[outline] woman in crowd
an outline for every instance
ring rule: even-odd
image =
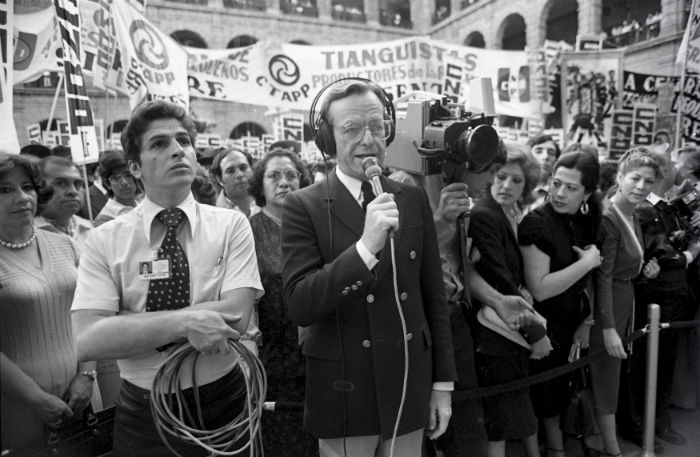
[[[481,258],[474,267],[490,285],[504,295],[522,295],[529,298],[528,293],[521,288],[524,284],[522,259],[517,240],[517,226],[522,217],[522,205],[530,202],[532,190],[539,180],[540,166],[531,154],[515,143],[506,143],[507,163],[496,172],[489,195],[474,207],[470,225],[470,234]],[[539,359],[548,355],[551,346],[543,324],[530,324],[519,332],[523,335],[502,334],[481,324],[476,326],[475,333],[477,375],[480,386],[495,385],[528,377],[528,357]],[[537,439],[537,421],[532,406],[529,389],[523,388],[518,390],[483,398],[482,402],[485,414],[489,457],[505,457],[505,440],[522,438],[529,457],[540,456]],[[481,313],[479,321],[485,323]]]
[[[249,191],[262,211],[251,216],[250,221],[255,240],[259,271],[265,294],[257,304],[258,326],[262,332],[262,343],[260,355],[268,376],[267,401],[286,402],[304,402],[304,365],[299,344],[299,331],[286,317],[283,304],[281,271],[282,267],[280,235],[282,204],[287,194],[310,183],[306,169],[296,153],[286,150],[278,149],[269,153],[256,165]],[[284,457],[307,456],[318,455],[318,442],[302,430],[303,415],[301,411],[279,411],[263,414],[261,426],[264,452],[268,455]]]
[[[595,244],[597,227],[600,216],[599,203],[595,195],[599,177],[599,165],[596,156],[583,152],[564,154],[555,164],[548,201],[527,215],[519,227],[518,239],[523,257],[525,282],[535,301],[534,307],[547,321],[547,330],[553,349],[548,357],[530,362],[530,372],[537,373],[566,364],[572,344],[576,341],[584,348],[588,347],[592,319],[591,308],[585,292],[591,271],[600,265],[600,254]],[[569,386],[570,376],[561,376],[532,387],[532,399],[536,415],[543,420],[546,434],[548,456],[564,457],[562,432],[559,426],[559,418],[567,406],[570,396]]]
[[[27,446],[46,443],[45,428],[56,428],[73,416],[79,416],[90,401],[95,377],[94,362],[79,364],[74,350],[70,319],[70,308],[76,283],[78,256],[76,248],[70,239],[64,235],[34,228],[33,221],[38,201],[44,202],[50,198],[50,192],[40,191],[37,167],[25,157],[0,153],[0,345],[1,385],[2,399],[1,436],[3,449],[20,449]]]
[[[127,213],[136,206],[139,189],[136,178],[132,176],[128,169],[127,164],[121,152],[117,151],[105,151],[100,160],[100,164],[98,168],[102,183],[106,190],[109,198],[107,202],[100,212],[95,218],[94,223],[96,227],[123,214]]]
[[[618,400],[621,359],[628,358],[620,337],[627,333],[632,323],[634,292],[633,281],[642,271],[645,277],[655,277],[659,272],[659,265],[655,259],[650,260],[643,268],[644,252],[641,227],[634,213],[635,208],[644,201],[651,191],[660,172],[659,163],[647,149],[641,147],[631,149],[620,158],[617,179],[617,190],[610,199],[610,204],[603,213],[597,241],[601,251],[602,262],[595,274],[596,284],[595,324],[591,332],[591,351],[596,352],[605,349],[606,354],[591,361],[591,373],[595,407],[605,451],[603,455],[620,456],[620,450],[616,435],[615,416]]]

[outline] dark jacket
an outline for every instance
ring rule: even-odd
[[[404,355],[401,325],[395,302],[389,240],[381,252],[379,263],[370,272],[357,252],[355,245],[364,230],[364,212],[333,172],[327,180],[287,195],[283,211],[281,240],[282,244],[284,295],[287,316],[299,326],[308,326],[302,349],[306,357],[305,428],[318,439],[380,434],[387,439],[392,434],[401,396],[404,365]],[[436,235],[431,212],[424,192],[416,187],[382,179],[383,188],[394,195],[399,211],[400,227],[395,236],[399,296],[406,322],[409,351],[409,372],[407,394],[399,430],[400,435],[426,426],[432,382],[455,381],[456,373]]]

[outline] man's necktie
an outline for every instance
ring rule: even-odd
[[[375,197],[372,187],[369,181],[362,181],[361,189],[363,196],[362,208],[363,212],[366,212],[367,205],[372,201]]]
[[[190,302],[190,285],[189,264],[185,253],[177,238],[177,229],[185,218],[184,212],[179,207],[160,211],[156,217],[161,222],[167,227],[165,236],[158,252],[158,259],[169,259],[171,275],[169,279],[158,279],[150,281],[147,299],[146,311],[157,311],[177,309],[189,306]]]

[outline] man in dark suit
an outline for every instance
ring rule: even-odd
[[[369,81],[352,79],[338,82],[325,90],[325,97],[317,117],[312,114],[316,142],[326,154],[337,157],[337,169],[324,181],[288,195],[283,212],[282,235],[284,295],[287,315],[296,324],[307,328],[302,348],[306,358],[305,428],[319,440],[320,456],[388,456],[394,446],[394,455],[403,457],[420,456],[423,433],[426,426],[429,438],[436,439],[445,431],[451,412],[450,399],[456,374],[436,234],[430,208],[424,192],[416,187],[381,179],[384,192],[372,199],[362,167],[363,159],[371,156],[383,163],[387,143],[393,136],[391,103],[382,89]],[[395,244],[396,280],[392,280],[392,251],[389,241],[390,230]],[[408,367],[404,361],[404,340],[408,347]],[[405,322],[405,331],[397,307],[399,303]],[[396,441],[391,440],[399,416]],[[405,368],[407,372],[405,393],[403,387]]]

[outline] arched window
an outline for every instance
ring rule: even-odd
[[[379,21],[381,25],[404,28],[412,28],[412,23],[410,11],[410,0],[379,0]]]
[[[479,31],[475,31],[468,34],[464,41],[464,45],[479,48],[485,48],[485,41],[483,36]]]
[[[572,45],[576,44],[576,37],[578,33],[578,4],[577,0],[550,0],[543,9],[543,16],[545,20],[545,35],[546,39],[556,41],[564,41]]]
[[[526,37],[526,27],[524,19],[520,14],[510,14],[503,22],[500,27],[501,48],[505,50],[524,50],[527,42]]]
[[[176,32],[171,33],[171,37],[176,41],[182,45],[195,48],[208,48],[207,44],[201,36],[195,32],[187,30],[174,31]]]
[[[257,43],[258,39],[249,35],[240,35],[230,40],[226,48],[236,48],[248,46]]]
[[[229,134],[229,138],[234,139],[238,139],[246,136],[250,136],[259,137],[267,132],[261,125],[254,122],[244,122],[237,125]]]

